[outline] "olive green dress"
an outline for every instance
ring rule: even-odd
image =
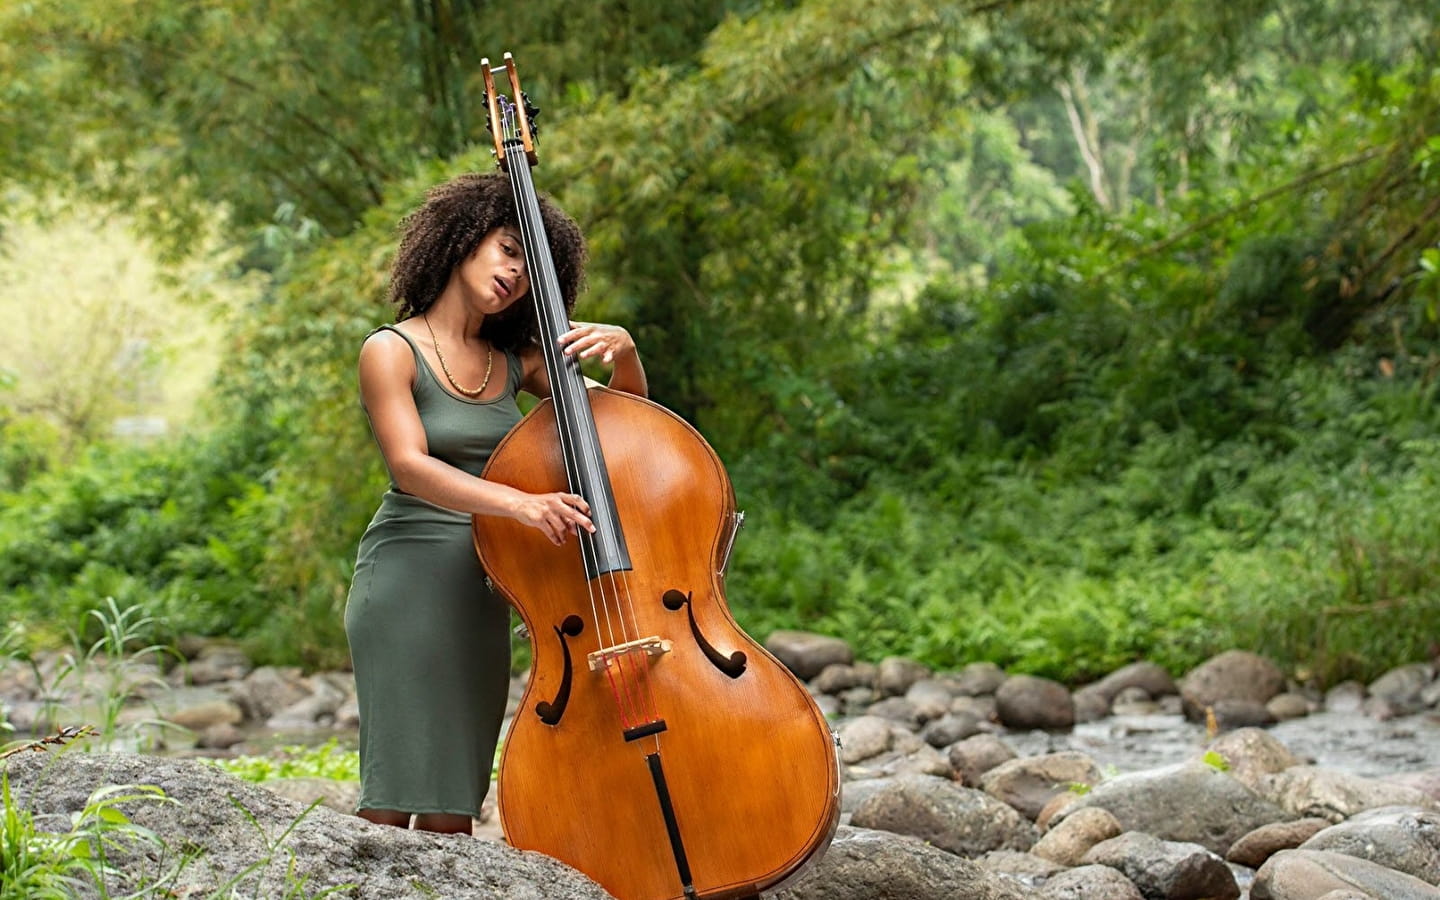
[[[507,700],[510,658],[508,606],[489,588],[473,547],[469,515],[442,508],[399,490],[393,479],[362,539],[344,615],[355,675],[360,722],[361,808],[477,816],[489,786],[494,753]],[[498,442],[522,418],[515,401],[522,370],[516,357],[508,351],[506,392],[491,401],[471,401],[444,388],[411,338],[392,328],[412,346],[417,372],[413,393],[431,455],[478,476]]]

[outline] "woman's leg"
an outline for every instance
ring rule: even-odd
[[[385,809],[362,809],[357,811],[358,816],[372,823],[403,828],[408,828],[410,824],[410,813]]]
[[[416,815],[413,829],[439,833],[461,833],[468,834],[472,833],[472,820],[470,816],[438,813],[424,813]]]

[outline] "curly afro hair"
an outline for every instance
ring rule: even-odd
[[[499,226],[519,226],[511,185],[505,174],[464,174],[428,190],[424,204],[400,222],[401,239],[391,269],[389,300],[397,306],[396,322],[424,313],[443,292],[455,268],[474,252],[486,234]],[[587,251],[579,226],[546,195],[538,195],[539,205],[567,314],[572,311],[583,283]],[[502,349],[516,349],[539,342],[539,328],[533,302],[513,303],[504,313],[486,318],[480,334]]]

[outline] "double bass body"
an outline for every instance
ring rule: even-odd
[[[832,734],[808,692],[783,666],[736,626],[723,599],[721,569],[730,537],[735,504],[728,478],[713,450],[679,417],[645,399],[592,387],[590,403],[633,566],[629,571],[588,578],[573,539],[555,547],[538,531],[496,516],[473,519],[477,549],[490,578],[522,616],[533,642],[532,674],[505,742],[499,777],[500,818],[512,846],[543,851],[583,871],[621,900],[745,897],[774,887],[826,849],[838,819],[839,776]],[[546,400],[499,445],[484,476],[534,493],[567,489],[554,407]],[[594,605],[597,589],[620,599],[616,610]],[[618,612],[630,620],[621,633],[607,620]]]

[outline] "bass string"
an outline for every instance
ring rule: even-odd
[[[578,380],[578,372],[565,371],[555,347],[559,336],[545,313],[545,294],[549,294],[548,273],[537,266],[531,282],[538,319],[546,349],[543,354],[552,385],[552,401],[556,404],[557,430],[567,459],[574,459],[586,450],[578,446],[574,428],[565,426],[565,421],[573,415],[569,398],[579,392],[579,403],[585,399],[583,384],[576,390],[571,383]],[[612,648],[641,638],[636,624],[638,620],[628,578],[623,576],[619,586],[612,571],[595,579],[601,584],[586,583],[592,618],[598,629],[604,621],[604,637]],[[610,658],[602,658],[623,723],[653,721],[659,718],[647,665],[636,661],[634,650],[620,653],[615,660],[616,672],[612,672]],[[527,254],[531,259],[540,257],[543,228],[533,218],[529,202],[520,202],[535,197],[528,164],[522,152],[507,154],[513,163],[508,167],[512,189],[517,199],[516,212]],[[576,526],[577,538],[587,544],[592,559],[599,559],[594,536]],[[579,493],[575,475],[567,464],[566,479],[570,493]],[[598,454],[587,459],[593,471],[599,467]],[[605,590],[604,580],[608,576],[611,582],[609,591]]]

